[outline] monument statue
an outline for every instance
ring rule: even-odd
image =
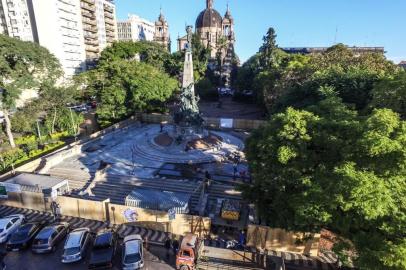
[[[194,86],[193,66],[192,49],[192,26],[187,26],[186,30],[187,32],[187,38],[188,42],[186,46],[185,55],[184,68],[183,75],[182,86],[179,105],[173,117],[174,121],[177,126],[177,129],[180,136],[190,136],[194,134],[202,131],[203,122],[204,122],[199,110],[198,104],[199,98],[195,95]]]

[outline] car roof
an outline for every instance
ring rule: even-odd
[[[110,244],[113,237],[113,232],[111,231],[102,231],[97,234],[95,241],[95,245],[99,246],[104,245],[108,245]]]
[[[40,233],[35,237],[38,239],[48,239],[52,234],[53,233],[56,231],[56,227],[58,226],[48,226],[44,228],[40,231]]]
[[[140,248],[141,242],[139,239],[134,239],[125,242],[125,253],[126,255],[131,254],[136,254],[140,252]]]
[[[69,248],[72,247],[76,247],[80,246],[80,242],[83,236],[86,231],[89,231],[89,229],[85,228],[79,228],[81,229],[76,229],[72,231],[69,235],[65,245],[65,247]]]
[[[142,241],[142,237],[141,236],[137,234],[132,234],[134,235],[129,235],[124,238],[124,242],[135,240],[137,240]]]

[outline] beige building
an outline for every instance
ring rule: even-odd
[[[0,33],[26,41],[34,41],[33,31],[32,31],[30,18],[28,6],[26,0],[0,0]]]
[[[121,41],[134,41],[132,42],[141,41],[153,41],[154,39],[155,27],[154,23],[147,20],[136,15],[129,14],[127,20],[121,21],[118,22],[118,39]]]
[[[112,0],[80,0],[81,14],[82,18],[84,41],[87,67],[92,67],[105,47],[111,44],[118,39],[117,34],[117,26],[116,21],[115,6]]]
[[[161,10],[160,14],[157,21],[155,23],[155,27],[154,36],[153,40],[158,43],[165,47],[170,53],[171,49],[171,42],[169,29],[169,25]]]

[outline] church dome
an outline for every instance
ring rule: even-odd
[[[219,12],[212,8],[212,6],[208,6],[205,10],[201,12],[197,18],[196,23],[196,29],[202,28],[205,27],[221,27],[222,22],[222,18]]]

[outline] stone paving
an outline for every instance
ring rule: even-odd
[[[160,129],[159,125],[146,125],[141,127],[133,126],[116,133],[106,135],[105,137],[86,146],[81,154],[66,159],[54,167],[59,168],[77,169],[86,172],[95,172],[99,166],[101,161],[112,164],[107,173],[117,175],[131,175],[135,177],[146,178],[154,177],[154,172],[165,163],[202,163],[220,161],[228,154],[237,151],[242,151],[244,146],[243,142],[238,138],[230,134],[224,132],[212,131],[212,133],[222,137],[224,141],[218,149],[212,149],[204,151],[198,150],[190,150],[186,152],[184,145],[178,145],[174,142],[170,147],[161,147],[153,142],[153,138],[160,133]],[[171,128],[166,125],[165,129]]]

